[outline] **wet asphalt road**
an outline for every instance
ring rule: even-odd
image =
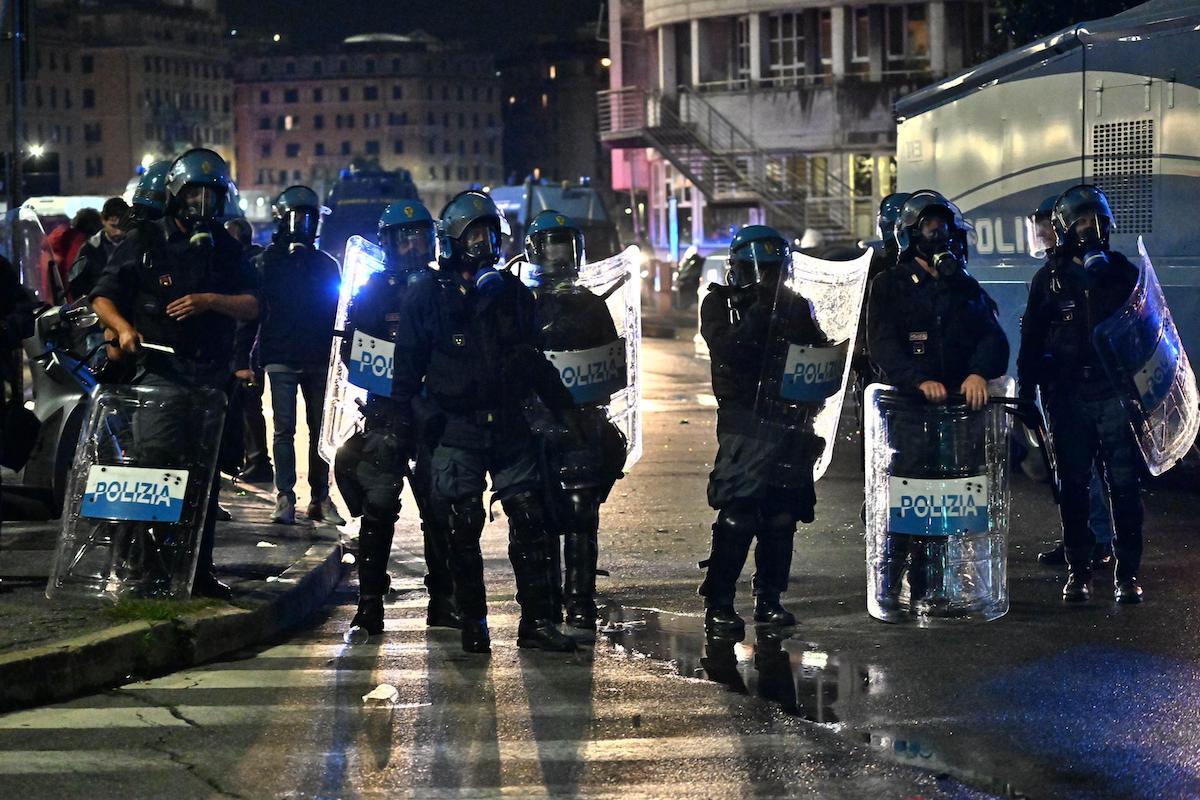
[[[1016,477],[1010,565],[1011,612],[996,622],[934,629],[887,626],[866,616],[858,445],[844,426],[832,468],[818,487],[818,519],[798,534],[788,604],[802,622],[787,640],[752,631],[743,643],[705,643],[696,589],[712,516],[704,501],[704,483],[715,447],[706,363],[692,358],[690,342],[646,342],[645,458],[615,489],[603,516],[601,566],[613,574],[600,579],[608,630],[595,650],[567,657],[518,650],[502,519],[484,533],[496,650],[489,661],[459,653],[454,632],[423,629],[418,533],[408,504],[392,562],[398,587],[384,644],[349,649],[339,642],[354,599],[350,581],[310,629],[239,659],[51,707],[0,717],[0,797],[425,797],[538,796],[704,797],[769,796],[874,797],[1200,797],[1200,639],[1196,620],[1195,475],[1183,474],[1149,492],[1144,605],[1116,608],[1101,585],[1087,607],[1064,607],[1058,599],[1062,576],[1034,564],[1034,553],[1053,536],[1055,513],[1046,487]],[[382,682],[398,688],[394,707],[365,706],[361,697]],[[748,569],[738,604],[749,613]]]

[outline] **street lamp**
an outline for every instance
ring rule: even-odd
[[[29,147],[30,156],[35,159],[41,158],[45,153],[45,149],[44,145],[38,144],[34,144]]]
[[[611,58],[607,56],[601,58],[600,64],[603,68],[607,68],[611,66],[612,62]]]

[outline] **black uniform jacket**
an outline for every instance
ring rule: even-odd
[[[290,252],[286,244],[274,243],[254,257],[254,264],[259,274],[262,300],[258,339],[259,362],[264,365],[281,364],[294,368],[324,368],[328,363],[340,288],[340,274],[337,262],[329,255],[315,248],[299,248]]]
[[[828,341],[814,319],[810,305],[805,298],[786,289],[781,290],[778,297],[763,287],[741,289],[713,284],[701,307],[701,333],[709,347],[713,390],[718,403],[718,432],[726,431],[753,434],[757,429],[758,420],[774,397],[763,397],[762,385],[782,377],[788,344],[822,344]]]
[[[243,256],[243,247],[219,225],[212,229],[210,239],[193,242],[191,234],[179,230],[173,219],[167,218],[156,222],[144,223],[129,232],[114,252],[89,298],[108,297],[142,336],[144,341],[173,347],[179,359],[231,374],[234,349],[234,336],[237,323],[233,318],[211,311],[196,314],[183,320],[174,320],[165,310],[171,302],[193,293],[216,293],[229,295],[258,294],[257,276]],[[162,359],[153,351],[143,350],[143,359],[149,362]]]
[[[1107,264],[1088,270],[1069,257],[1052,256],[1034,276],[1025,313],[1022,319],[1020,348],[1018,354],[1018,377],[1024,393],[1039,385],[1047,392],[1078,382],[1107,382],[1107,377],[1100,367],[1092,340],[1092,332],[1097,324],[1112,316],[1130,297],[1139,275],[1138,268],[1120,253],[1110,251]]]
[[[466,290],[451,278],[430,271],[411,283],[405,296],[396,344],[393,395],[403,413],[424,386],[428,397],[448,418],[442,442],[448,446],[482,450],[494,441],[517,439],[530,434],[522,412],[525,399],[535,392],[551,410],[572,408],[575,403],[556,370],[543,354],[532,294],[515,276],[502,272],[503,285],[489,294]]]
[[[965,378],[974,373],[990,381],[1004,374],[1009,360],[1009,344],[998,321],[996,305],[973,277],[961,269],[949,276],[934,278],[911,259],[906,258],[876,277],[871,284],[868,305],[868,345],[870,358],[886,382],[903,389],[912,389],[927,381],[941,382],[950,393],[957,392]]]

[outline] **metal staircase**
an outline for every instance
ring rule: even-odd
[[[624,89],[600,95],[601,135],[611,142],[632,135],[654,148],[713,203],[753,202],[763,205],[770,222],[798,233],[810,228],[821,232],[827,241],[854,240],[854,199],[850,186],[804,153],[792,153],[786,158],[766,152],[700,95],[682,86],[674,94],[646,93],[639,89]],[[818,178],[826,193],[818,197],[811,191]]]

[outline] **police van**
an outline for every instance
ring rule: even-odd
[[[1029,283],[1042,262],[1032,257],[1024,219],[1045,199],[1081,182],[1095,183],[1107,194],[1117,219],[1111,245],[1136,261],[1138,236],[1143,238],[1186,348],[1195,358],[1200,352],[1200,226],[1196,225],[1200,179],[1200,6],[1194,0],[1154,0],[1114,16],[1068,28],[902,98],[894,105],[898,123],[897,174],[901,192],[934,187],[958,204],[975,229],[969,267],[1000,306],[1001,320],[1011,344],[1014,376],[1020,317],[1026,305]]]

